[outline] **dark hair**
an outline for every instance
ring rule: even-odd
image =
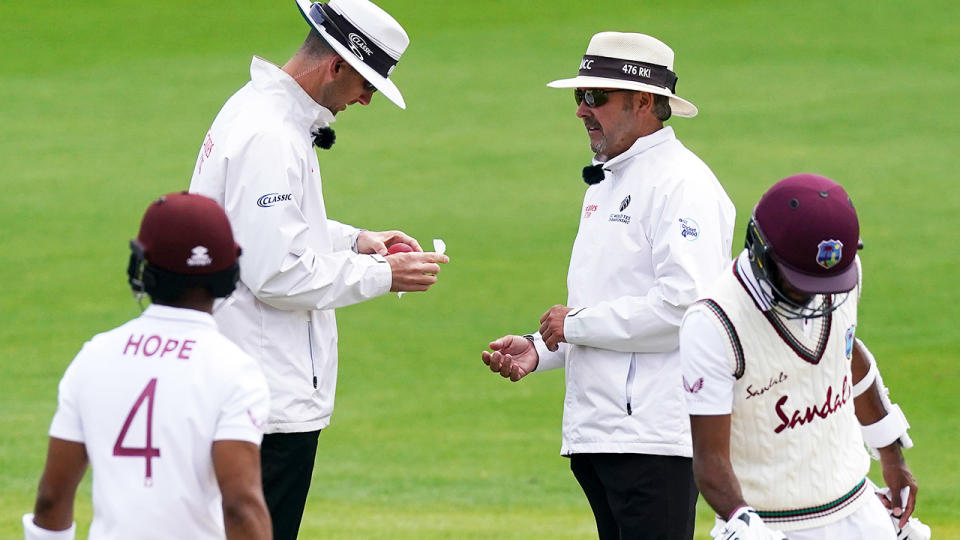
[[[669,97],[667,96],[657,94],[653,94],[653,107],[652,112],[659,121],[663,122],[669,119],[672,115],[672,111],[669,102]]]
[[[311,29],[308,35],[298,51],[305,54],[310,57],[319,59],[332,54],[336,54],[334,50],[319,33],[316,29]]]

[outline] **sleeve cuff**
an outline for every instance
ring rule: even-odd
[[[368,270],[368,274],[373,276],[371,277],[376,297],[390,292],[392,281],[392,271],[390,265],[384,257],[378,254],[365,255],[371,258],[374,262]]]
[[[565,355],[561,351],[563,346],[555,352],[548,350],[543,341],[541,335],[538,333],[525,335],[524,337],[531,340],[538,353],[538,364],[532,373],[547,371],[563,367]]]
[[[229,428],[218,430],[213,439],[215,441],[224,441],[229,440],[249,442],[260,446],[262,442],[263,432],[257,429],[241,428]]]
[[[565,318],[563,330],[564,334],[564,338],[567,343],[574,344],[580,344],[582,338],[585,337],[584,326],[583,321],[575,317],[583,312],[588,308],[576,308],[569,312]]]
[[[23,514],[22,521],[25,540],[75,540],[76,522],[73,522],[68,529],[60,531],[56,531],[44,529],[38,526],[34,522],[34,513]]]

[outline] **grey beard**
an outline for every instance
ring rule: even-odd
[[[602,154],[606,146],[607,142],[606,138],[602,137],[598,143],[592,144],[590,145],[591,149],[594,153],[599,155]]]

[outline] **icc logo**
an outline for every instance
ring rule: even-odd
[[[583,59],[580,65],[580,70],[590,70],[592,69],[592,65],[595,61],[591,59]]]
[[[822,267],[828,269],[834,266],[841,261],[843,244],[837,240],[826,240],[818,243],[817,263]]]

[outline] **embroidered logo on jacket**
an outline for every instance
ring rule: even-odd
[[[842,252],[843,244],[838,240],[824,240],[818,244],[817,263],[824,268],[828,269],[839,263],[842,257]]]
[[[680,218],[679,222],[681,226],[681,236],[685,239],[692,242],[698,239],[700,234],[700,230],[697,222],[691,218]]]
[[[618,222],[626,224],[630,224],[631,216],[622,212],[629,206],[631,200],[631,196],[627,195],[622,201],[619,208],[619,213],[610,214],[608,221],[611,222]]]
[[[597,210],[598,206],[595,204],[590,204],[585,207],[583,218],[583,219],[587,219],[591,217],[593,213]]]
[[[262,196],[257,200],[257,206],[264,208],[270,207],[278,203],[292,201],[293,199],[292,193],[281,194],[277,193],[270,193]]]

